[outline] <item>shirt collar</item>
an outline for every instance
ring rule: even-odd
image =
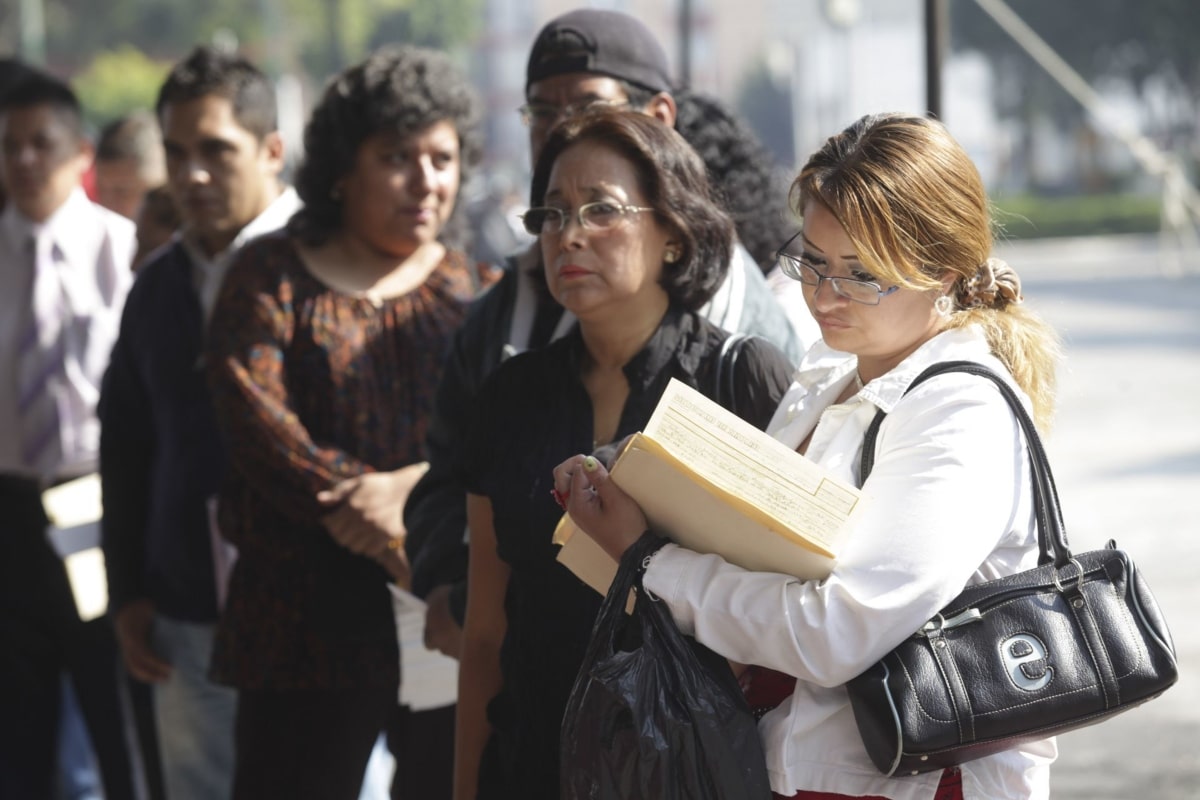
[[[287,186],[280,193],[259,215],[241,229],[226,249],[210,257],[206,254],[194,235],[189,231],[185,231],[181,240],[194,263],[204,269],[225,263],[230,256],[251,239],[283,227],[294,213],[301,207],[302,203],[294,188]]]
[[[887,413],[891,412],[914,379],[927,367],[945,360],[973,360],[996,367],[996,362],[981,328],[977,324],[943,331],[925,342],[893,369],[865,385],[859,395]],[[818,397],[835,388],[839,393],[851,372],[857,369],[857,357],[851,354],[834,350],[819,339],[808,351],[796,373],[795,382],[805,388],[809,396]]]
[[[84,263],[95,254],[90,239],[79,226],[81,214],[94,210],[110,213],[93,204],[81,187],[75,187],[65,202],[42,223],[33,222],[21,213],[10,203],[3,213],[3,225],[5,233],[12,242],[20,244],[31,237],[38,238],[49,235],[62,254],[67,263]]]
[[[698,318],[694,313],[672,306],[668,309],[658,327],[642,349],[622,368],[632,392],[640,393],[649,390],[663,371],[672,363],[677,363],[688,374],[694,374],[698,368],[704,351],[702,337],[696,335],[699,327]],[[571,366],[576,369],[581,368],[585,354],[585,346],[577,325],[566,338],[569,342]]]

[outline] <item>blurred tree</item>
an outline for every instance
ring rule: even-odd
[[[1194,45],[1200,33],[1200,4],[1193,0],[1142,0],[1134,5],[1122,0],[1006,0],[1010,8],[1093,86],[1107,81],[1123,83],[1144,101],[1151,89],[1170,98],[1167,109],[1148,132],[1169,148],[1195,140],[1197,112],[1200,107],[1200,49]],[[956,49],[981,51],[990,58],[996,73],[997,112],[1003,117],[1019,120],[1025,139],[1018,153],[1027,163],[1013,167],[1028,169],[1033,152],[1032,133],[1035,119],[1048,119],[1058,129],[1086,139],[1087,113],[1068,95],[974,2],[951,3],[952,42]]]
[[[98,14],[96,0],[44,0],[47,37],[47,64],[58,74],[70,77],[85,69],[97,55],[120,43],[142,51],[151,59],[172,62],[184,56],[195,44],[232,36],[242,52],[272,73],[303,72],[317,80],[365,56],[369,48],[381,42],[377,30],[390,29],[407,40],[452,50],[473,37],[482,16],[482,0],[205,0],[104,0],[102,14]],[[9,13],[0,13],[0,25],[8,25]],[[398,15],[406,20],[400,29],[393,24]]]
[[[1169,79],[1194,102],[1200,102],[1200,49],[1194,45],[1200,32],[1200,4],[1192,0],[1143,0],[1132,6],[1125,0],[1007,0],[1009,7],[1088,80],[1114,78],[1129,81],[1137,91],[1143,91],[1151,78]],[[960,49],[973,49],[1007,59],[1020,55],[1026,63],[1030,59],[973,1],[952,4],[953,43]]]
[[[160,86],[170,66],[166,63],[153,61],[136,48],[126,45],[113,50],[100,53],[85,70],[74,77],[73,84],[83,106],[86,120],[95,128],[136,109],[152,109]]]

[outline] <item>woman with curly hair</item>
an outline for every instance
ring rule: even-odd
[[[675,94],[677,109],[675,127],[702,158],[718,200],[734,222],[738,240],[762,270],[773,295],[785,312],[797,339],[801,354],[820,338],[820,331],[805,303],[800,284],[790,279],[779,268],[776,255],[779,243],[794,231],[795,217],[787,202],[787,179],[777,167],[771,154],[746,123],[721,101],[709,95],[685,90]]]
[[[239,550],[214,655],[215,678],[239,688],[234,798],[356,798],[375,739],[384,730],[397,760],[393,797],[434,798],[449,796],[454,708],[416,714],[398,704],[398,646],[387,582],[408,583],[401,512],[409,490],[425,468],[422,443],[446,345],[478,290],[495,278],[444,241],[464,171],[479,158],[478,105],[466,81],[444,55],[430,50],[404,48],[379,52],[331,80],[305,131],[306,154],[295,185],[305,205],[281,232],[245,246],[229,272],[211,325],[208,362],[218,418],[228,445],[230,468],[220,496],[220,530]]]

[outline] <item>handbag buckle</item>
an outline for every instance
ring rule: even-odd
[[[1076,569],[1077,573],[1075,577],[1075,589],[1078,590],[1082,583],[1084,571],[1080,563],[1073,557],[1068,560],[1068,565],[1073,565]],[[1061,593],[1065,591],[1064,587],[1059,578],[1059,571],[1055,569],[1052,579],[1056,590]]]

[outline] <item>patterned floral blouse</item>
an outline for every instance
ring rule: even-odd
[[[333,290],[308,273],[290,239],[282,233],[258,239],[241,250],[225,281],[210,328],[207,362],[219,422],[231,459],[219,500],[219,528],[239,551],[217,637],[213,666],[214,679],[245,689],[377,688],[398,686],[398,649],[386,573],[373,561],[340,547],[321,525],[317,492],[369,471],[389,471],[424,460],[423,442],[445,351],[473,296],[500,276],[495,269],[469,263],[464,255],[452,250],[421,286],[404,295],[380,300]]]

